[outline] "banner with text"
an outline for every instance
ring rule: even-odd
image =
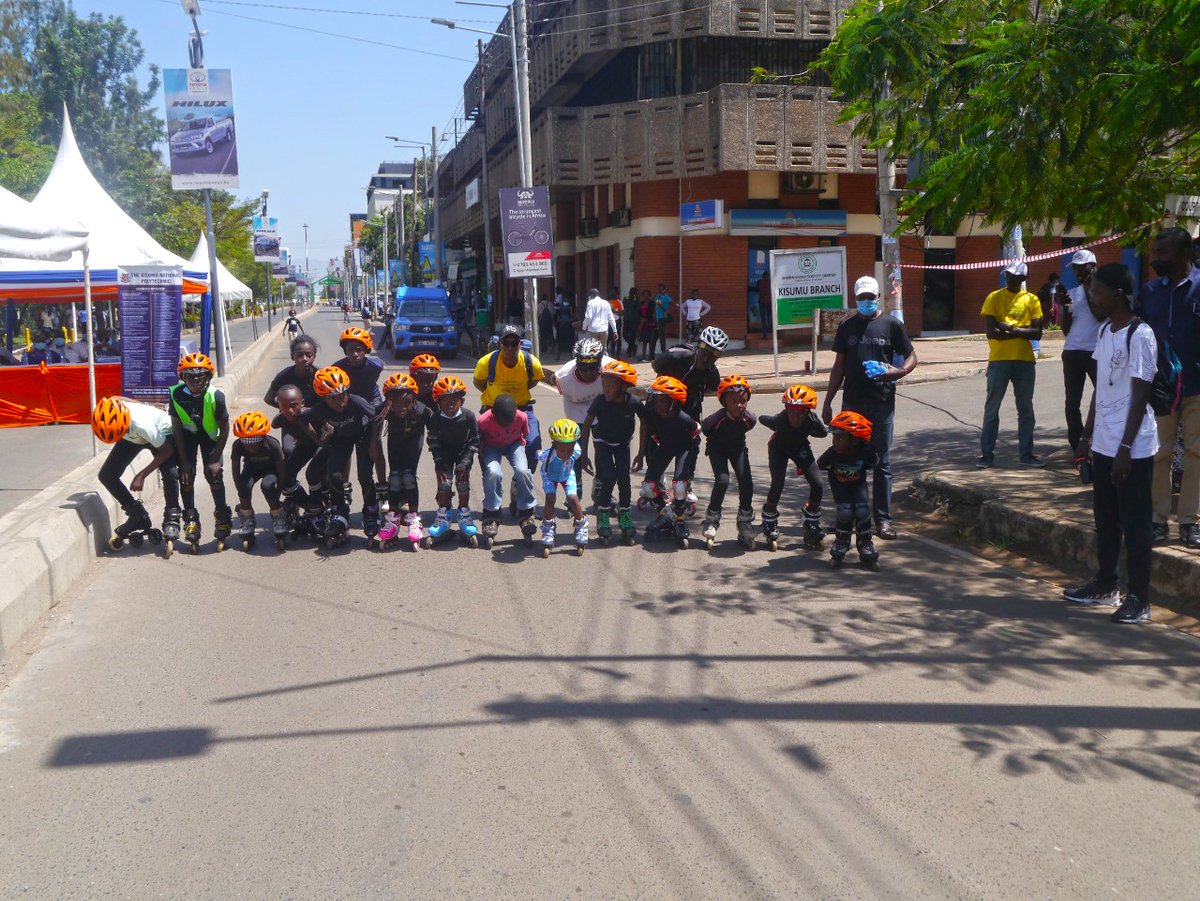
[[[163,80],[172,188],[178,190],[214,188],[219,189],[239,188],[239,179],[232,93],[231,71],[227,69],[164,69]]]
[[[842,247],[822,247],[802,249],[770,250],[770,273],[775,329],[782,330],[811,327],[814,309],[841,309],[846,307],[846,249]]]
[[[182,305],[182,268],[178,266],[148,266],[117,268],[118,294],[118,308],[121,326],[122,394],[132,398],[165,401],[170,388],[179,382],[177,369],[180,356]]]
[[[550,200],[548,187],[500,189],[499,194],[501,229],[503,237],[505,272],[508,278],[521,278],[553,276],[553,243]]]
[[[252,221],[253,235],[253,253],[255,262],[278,262],[281,258],[281,240],[279,236],[276,217],[269,217],[255,216]]]

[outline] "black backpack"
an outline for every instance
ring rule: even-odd
[[[1182,366],[1177,355],[1166,340],[1155,335],[1157,351],[1157,366],[1151,385],[1149,403],[1156,416],[1168,415],[1178,410],[1182,401],[1183,389]],[[1137,327],[1145,322],[1138,317],[1133,315],[1127,328],[1126,340],[1127,348],[1127,360],[1130,353],[1132,336]],[[1106,327],[1111,331],[1111,323],[1105,323]]]

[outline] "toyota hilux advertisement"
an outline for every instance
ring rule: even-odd
[[[227,69],[165,69],[163,74],[170,165],[173,189],[239,188],[235,122],[233,106],[231,72]]]

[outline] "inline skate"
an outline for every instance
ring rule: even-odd
[[[767,512],[764,508],[762,512],[762,532],[765,540],[770,551],[777,551],[779,546],[778,511]]]
[[[193,553],[199,554],[201,536],[202,534],[198,511],[194,508],[187,508],[183,513],[183,537],[191,546]]]
[[[181,531],[181,518],[182,512],[179,507],[169,507],[165,509],[162,530],[164,542],[164,559],[169,559],[173,554],[175,543],[179,540]]]
[[[425,547],[431,547],[442,542],[449,536],[451,529],[450,515],[448,508],[439,506],[434,519],[428,530],[428,536],[425,540]]]
[[[596,512],[597,524],[597,534],[603,544],[607,547],[612,537],[612,531],[611,516],[613,511],[611,507],[601,507],[597,506]]]
[[[822,547],[825,533],[820,522],[820,508],[810,508],[807,504],[803,509],[803,535],[804,545],[809,548],[818,549]]]
[[[219,553],[226,548],[226,541],[232,533],[232,511],[228,504],[214,509],[214,536],[216,540],[216,548]]]
[[[541,529],[542,535],[542,557],[547,559],[550,555],[555,542],[556,534],[556,521],[552,519],[543,520]]]
[[[618,510],[618,523],[621,530],[623,542],[628,546],[632,546],[636,541],[636,529],[633,522],[630,509],[627,507],[623,507]]]
[[[271,512],[272,526],[272,531],[277,550],[281,551],[286,549],[287,538],[291,530],[290,518],[285,507],[281,507]]]
[[[480,536],[480,545],[485,549],[490,549],[493,545],[498,532],[499,520],[499,511],[494,511],[484,510],[482,517],[482,532]]]
[[[720,524],[721,514],[719,510],[715,511],[709,508],[701,524],[701,536],[706,545],[706,549],[710,551],[713,549]]]
[[[135,501],[130,507],[124,510],[128,518],[117,527],[108,542],[109,549],[113,551],[120,550],[126,542],[136,548],[140,548],[147,537],[155,546],[163,540],[163,533],[153,526],[153,522],[141,501]]]
[[[577,555],[582,556],[589,542],[589,535],[588,520],[585,515],[579,519],[574,521],[574,542]]]
[[[248,552],[254,547],[255,541],[255,517],[253,509],[240,507],[235,510],[239,520],[239,535],[242,545],[243,550]]]
[[[850,531],[839,528],[835,532],[834,541],[830,548],[831,564],[831,568],[838,568],[841,564],[844,558],[850,549]]]
[[[753,521],[754,514],[752,509],[739,509],[736,521],[738,542],[748,550],[754,550],[756,543],[756,534]]]

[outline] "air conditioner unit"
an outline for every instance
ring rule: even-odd
[[[631,223],[631,210],[628,208],[622,208],[611,211],[608,216],[607,222],[609,227],[619,228],[624,227],[629,227]]]
[[[788,173],[785,182],[785,193],[822,193],[824,189],[824,173],[810,172],[798,172],[796,173]]]
[[[580,220],[578,229],[579,237],[586,238],[598,238],[599,230],[598,218],[592,218],[585,218]]]

